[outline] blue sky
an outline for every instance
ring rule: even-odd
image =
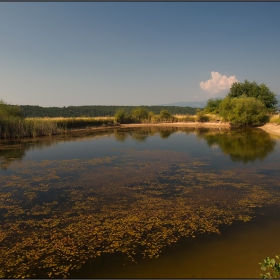
[[[50,106],[91,105],[151,105],[171,103],[181,101],[203,101],[215,96],[224,96],[233,82],[248,80],[266,84],[275,94],[280,94],[280,38],[279,34],[280,20],[280,2],[145,2],[107,2],[13,3],[1,2],[0,7],[0,98],[11,104]]]

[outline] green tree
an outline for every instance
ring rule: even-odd
[[[141,107],[137,108],[133,110],[132,111],[132,119],[136,121],[137,122],[141,122],[148,119],[148,112],[145,108]]]
[[[244,83],[237,82],[232,84],[232,85],[228,94],[227,93],[227,97],[231,98],[235,98],[243,96],[250,97],[252,97],[261,101],[266,107],[268,109],[272,112],[276,110],[277,108],[278,101],[276,98],[276,94],[271,91],[264,83],[260,84],[260,85],[255,82],[250,82],[247,80],[245,80]]]
[[[221,115],[225,121],[228,121],[234,124],[241,125],[256,125],[264,123],[268,120],[267,114],[267,109],[261,101],[256,99],[252,97],[248,97],[232,98],[227,97],[220,103],[219,110]]]
[[[169,111],[165,110],[161,110],[160,113],[160,119],[166,122],[173,119],[174,118],[173,116]]]
[[[124,123],[126,120],[126,112],[122,109],[120,109],[116,111],[114,118],[116,123]]]
[[[208,100],[206,105],[204,109],[204,112],[207,113],[211,113],[218,114],[219,112],[219,106],[223,99],[221,98],[214,99],[212,98]]]
[[[23,115],[19,106],[11,105],[10,105],[6,103],[1,99],[0,102],[0,117],[1,119],[12,118],[23,118]]]
[[[149,111],[148,114],[148,118],[149,122],[152,122],[155,116],[155,113],[153,111]]]

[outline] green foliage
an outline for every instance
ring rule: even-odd
[[[1,119],[14,118],[23,118],[23,114],[19,106],[11,105],[10,105],[6,103],[1,99],[0,102],[0,117]]]
[[[31,117],[29,118],[38,117],[98,117],[102,117],[106,116],[110,117],[114,117],[117,111],[122,109],[126,112],[130,112],[133,110],[138,108],[140,106],[103,106],[99,105],[89,106],[73,106],[58,108],[60,107],[43,107],[37,106],[23,105],[19,107],[22,109],[24,117]],[[176,114],[185,115],[183,114],[196,115],[196,109],[191,107],[169,106],[142,106],[140,107],[153,112],[155,114],[159,114],[161,110],[168,110],[172,114]]]
[[[272,123],[280,124],[280,114],[276,114],[278,115],[275,115],[271,117],[269,122]]]
[[[131,112],[132,118],[133,120],[140,123],[148,119],[148,113],[147,109],[142,107],[138,107],[138,108],[132,110],[132,114]]]
[[[256,125],[264,123],[269,119],[266,114],[267,110],[265,106],[261,101],[256,99],[252,97],[246,97],[232,98],[226,97],[220,104],[219,111],[220,109],[220,115],[225,119],[223,120],[228,121],[234,124],[241,125]]]
[[[196,132],[199,138],[205,139],[209,147],[219,147],[224,154],[229,156],[233,162],[243,162],[243,164],[247,164],[249,162],[254,162],[257,160],[263,161],[268,155],[274,151],[276,145],[276,141],[270,137],[270,135],[259,129],[237,128],[239,129],[231,129],[230,133],[228,131],[217,133],[213,133],[209,129]]]
[[[116,123],[122,123],[124,121],[126,114],[124,110],[123,109],[119,109],[121,110],[118,110],[115,114],[114,118]]]
[[[148,114],[148,118],[149,122],[153,122],[155,114],[153,111],[149,111]]]
[[[250,82],[247,80],[245,80],[244,83],[233,83],[228,94],[227,93],[227,97],[231,98],[235,98],[243,96],[250,97],[252,97],[256,99],[261,101],[266,107],[268,109],[272,112],[276,110],[278,101],[276,98],[276,94],[274,93],[264,84],[263,83],[259,85],[255,82]]]
[[[216,99],[215,99],[212,98],[208,100],[206,105],[204,109],[204,112],[207,113],[213,113],[215,114],[219,113],[219,106],[223,99],[220,98]]]
[[[36,119],[37,120],[29,120],[23,119],[23,115],[20,109],[20,107],[6,104],[3,100],[0,100],[0,138],[9,138],[32,137],[57,134],[60,132],[60,131],[55,123],[48,121],[44,121]]]
[[[199,122],[207,122],[209,121],[209,117],[206,115],[205,114],[204,110],[202,111],[198,111],[196,116],[196,120]]]
[[[91,118],[87,117],[81,118],[83,117],[78,118],[74,117],[72,118],[43,118],[42,120],[50,121],[56,124],[60,128],[66,129],[75,128],[87,128],[93,126],[110,126],[114,124],[114,122],[113,118],[108,117],[100,118]]]
[[[121,124],[133,122],[132,121],[131,113],[130,112],[126,112],[124,109],[120,109],[119,111],[118,109],[114,117],[115,123],[119,123]]]
[[[174,117],[168,110],[161,110],[159,117],[160,119],[161,120],[166,122],[171,121],[175,118]]]
[[[51,121],[47,121],[43,119],[35,119],[31,120],[25,119],[12,118],[10,119],[0,119],[0,138],[12,138],[31,137],[44,136],[48,136],[61,133],[63,131],[58,128],[57,124]]]
[[[258,263],[261,265],[261,269],[264,271],[269,271],[264,274],[261,274],[261,276],[263,279],[280,278],[280,267],[279,256],[277,255],[275,256],[277,260],[273,259],[271,259],[268,257],[265,258],[262,263]]]

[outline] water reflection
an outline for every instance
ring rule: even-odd
[[[273,152],[276,142],[268,133],[255,129],[220,129],[198,128],[161,127],[141,127],[143,128],[131,129],[116,129],[93,132],[87,131],[79,132],[61,136],[38,139],[29,139],[21,141],[0,141],[0,168],[6,170],[12,162],[19,161],[25,157],[27,151],[46,148],[57,144],[61,142],[78,141],[100,136],[114,136],[114,139],[125,144],[125,140],[132,139],[138,142],[145,142],[147,138],[158,134],[162,139],[167,139],[173,134],[180,131],[188,135],[194,132],[198,139],[203,139],[207,141],[208,146],[214,149],[220,148],[225,155],[229,155],[230,159],[234,162],[242,162],[245,164],[249,162],[253,162],[258,159],[262,160],[267,157],[268,154]]]
[[[253,162],[257,159],[262,160],[270,153],[272,153],[276,144],[276,140],[272,138],[269,134],[260,130],[246,128],[248,129],[234,129],[227,131],[222,131],[219,133],[216,132],[214,133],[206,129],[198,131],[197,136],[202,138],[206,140],[209,147],[214,147],[212,146],[218,145],[225,155],[229,155],[232,161],[235,162],[241,161],[245,164],[249,162]]]
[[[0,176],[0,243],[0,277],[5,278],[37,277],[67,277],[72,270],[79,269],[87,259],[97,257],[105,253],[123,252],[131,261],[137,262],[142,258],[157,258],[165,246],[176,242],[183,236],[194,238],[199,234],[212,233],[219,233],[219,225],[230,224],[235,220],[248,221],[254,216],[254,209],[279,203],[280,180],[254,167],[246,168],[237,165],[234,169],[215,169],[212,163],[216,161],[215,157],[198,158],[190,155],[186,152],[174,150],[171,140],[169,150],[152,149],[138,150],[124,147],[117,155],[112,150],[110,155],[105,157],[61,159],[35,161],[31,160],[25,161],[16,160],[24,157],[28,150],[50,147],[60,142],[77,141],[77,144],[86,139],[93,137],[87,133],[80,138],[67,136],[51,139],[22,141],[14,142],[16,149],[11,149],[12,143],[7,141],[1,151],[2,167],[8,169],[11,175]],[[231,155],[240,155],[245,146],[245,159],[263,158],[274,149],[275,143],[265,134],[249,131],[226,131],[214,132],[208,129],[152,128],[141,129],[115,130],[99,132],[95,139],[102,141],[113,134],[116,140],[135,139],[146,145],[145,141],[150,134],[161,135],[164,142],[173,132],[182,131],[187,134],[196,131],[198,137],[205,139],[210,146],[217,145]],[[266,163],[270,170],[277,170],[278,166],[273,163]],[[198,141],[196,145],[199,150],[202,144]],[[180,134],[181,138],[187,136]],[[267,149],[265,153],[263,147]]]

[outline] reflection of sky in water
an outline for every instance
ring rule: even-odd
[[[5,242],[2,259],[11,272],[18,261],[23,273],[27,271],[16,254],[31,254],[27,259],[33,258],[32,252],[36,252],[40,249],[46,249],[45,244],[52,244],[48,251],[48,259],[43,255],[33,261],[46,264],[50,271],[61,263],[67,264],[67,269],[75,263],[81,265],[81,258],[87,258],[91,255],[97,256],[101,253],[125,252],[130,258],[137,250],[146,256],[157,256],[166,244],[176,243],[181,236],[196,237],[197,233],[218,232],[219,225],[230,224],[235,220],[250,221],[254,209],[260,206],[277,205],[279,201],[279,181],[277,177],[279,150],[279,142],[273,142],[267,134],[250,131],[242,134],[234,132],[230,135],[227,131],[216,134],[207,130],[201,131],[197,134],[164,130],[153,131],[154,136],[143,130],[131,130],[126,133],[122,132],[114,135],[71,139],[38,148],[34,145],[33,150],[27,146],[21,162],[14,161],[7,165],[7,171],[2,170],[0,179],[2,190],[0,194],[4,223],[2,234]],[[15,243],[5,235],[14,237],[15,232],[22,234],[21,242]],[[66,275],[62,268],[59,275]],[[58,255],[57,247],[63,253]],[[69,245],[73,251],[68,250]]]
[[[97,139],[93,136],[81,141],[77,141],[59,142],[49,147],[38,149],[35,148],[26,152],[26,154],[23,160],[39,160],[72,159],[89,159],[101,157],[122,155],[122,149],[149,150],[166,150],[181,151],[189,154],[190,156],[208,158],[211,162],[212,167],[223,168],[229,168],[238,164],[244,165],[239,161],[233,163],[228,154],[225,156],[218,144],[211,145],[209,146],[204,138],[198,138],[195,133],[189,133],[187,136],[185,132],[175,132],[167,138],[162,138],[158,133],[154,135],[150,135],[143,141],[138,141],[131,136],[127,136],[124,141],[116,141],[114,135],[97,137]],[[280,152],[280,148],[279,141],[277,141],[273,152],[267,154],[262,163],[257,157],[254,162],[250,161],[245,164],[248,166],[261,164],[265,161],[276,161]],[[247,147],[244,147],[244,153],[245,151]]]

